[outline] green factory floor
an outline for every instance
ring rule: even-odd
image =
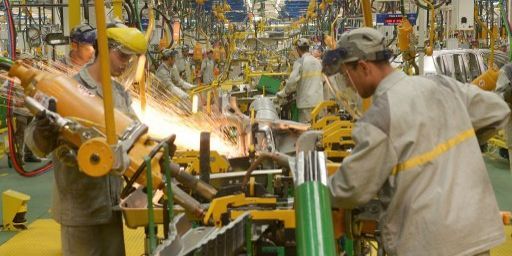
[[[8,168],[5,157],[0,160],[0,192],[11,189],[27,194],[31,197],[28,207],[27,219],[29,224],[33,224],[37,220],[44,221],[50,218],[50,210],[52,191],[53,175],[51,171],[47,173],[31,178],[25,178],[20,176],[12,169]],[[495,191],[499,206],[501,211],[512,211],[512,172],[509,171],[507,161],[493,154],[486,154],[485,159],[491,180]],[[507,234],[508,242],[505,249],[497,251],[493,251],[493,256],[512,255],[512,243],[510,240],[510,228],[507,228]],[[20,232],[8,232],[2,231],[0,234],[0,247]],[[36,222],[34,227],[37,227],[40,222]],[[141,238],[143,234],[141,233],[136,236]],[[50,226],[55,227],[56,225],[49,223]],[[2,207],[0,203],[0,217]],[[139,244],[144,244],[142,239]]]

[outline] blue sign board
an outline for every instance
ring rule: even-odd
[[[379,13],[381,14],[376,14],[376,25],[392,26],[400,24],[400,23],[402,19],[402,14],[401,14]],[[413,27],[416,23],[417,15],[417,13],[409,13],[405,15],[407,16],[407,18],[411,24]]]

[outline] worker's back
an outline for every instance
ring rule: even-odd
[[[298,108],[310,108],[315,107],[318,103],[322,102],[324,98],[323,93],[322,66],[320,61],[312,56],[311,54],[305,53],[302,58],[296,61],[301,62],[302,66],[302,70],[300,76],[301,77],[297,88],[297,93],[296,102]]]
[[[492,127],[502,123],[508,109],[501,110],[503,104],[499,98],[482,97],[473,85],[460,83],[450,78],[437,76],[432,78],[416,77],[408,77],[396,71],[380,83],[375,95],[374,109],[370,109],[362,122],[368,121],[387,133],[396,156],[396,164],[382,191],[392,191],[382,232],[389,255],[473,255],[497,245],[503,240],[503,230],[494,194],[479,147],[477,138],[485,137],[484,127]]]

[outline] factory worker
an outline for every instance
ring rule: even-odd
[[[69,56],[64,59],[64,63],[71,66],[76,67],[78,70],[86,64],[91,62],[94,58],[95,51],[94,46],[96,42],[96,29],[88,24],[82,24],[73,28],[70,33],[70,47]]]
[[[171,92],[172,94],[181,99],[188,99],[188,94],[184,91],[195,87],[191,84],[186,82],[182,79],[179,76],[177,69],[174,64],[177,53],[177,51],[169,49],[167,49],[162,52],[162,62],[156,71],[156,75],[160,80],[163,84],[165,88]],[[178,85],[182,85],[179,88]]]
[[[55,182],[52,212],[54,218],[61,226],[62,256],[98,255],[125,255],[122,215],[115,207],[119,204],[123,181],[122,177],[113,173],[100,177],[91,177],[78,170],[76,159],[76,153],[77,149],[65,142],[57,140],[58,134],[57,128],[49,120],[45,114],[39,114],[31,124],[26,135],[26,142],[34,151],[42,156],[48,154],[53,151],[52,158],[54,165]],[[110,62],[111,76],[116,77],[122,75],[131,63],[137,63],[136,58],[146,52],[147,44],[143,33],[135,28],[129,28],[121,24],[110,25],[106,31],[108,39],[108,51]],[[90,95],[103,96],[100,63],[97,57],[94,62],[85,66],[74,78],[81,86],[84,96]],[[137,120],[137,118],[130,106],[132,101],[122,85],[112,80],[114,105],[116,109]],[[60,108],[59,101],[56,108]]]
[[[357,93],[353,87],[348,85],[347,84],[343,76],[339,72],[339,55],[337,51],[327,51],[324,55],[322,59],[322,64],[324,72],[328,81],[325,81],[324,86],[324,100],[336,100],[340,106],[342,106],[345,108],[350,108],[349,112],[353,112],[354,116],[351,118],[358,118],[362,112],[362,99]],[[328,70],[333,68],[336,69],[334,72]],[[334,73],[334,75],[329,75],[328,76],[329,72]]]
[[[311,52],[312,56],[320,60],[322,59],[324,51],[322,46],[320,45],[316,45],[312,48]]]
[[[215,63],[213,59],[213,51],[214,50],[210,49],[207,52],[207,57],[202,61],[200,71],[201,76],[203,85],[204,84],[210,84],[213,82],[214,78],[214,68]]]
[[[496,85],[496,92],[500,95],[510,104],[512,104],[512,63],[508,63],[500,69],[499,74]],[[505,130],[505,134],[507,143],[507,149],[500,149],[500,155],[504,156],[508,156],[510,160],[512,149],[512,120],[507,123]],[[512,168],[512,163],[511,165]]]
[[[176,61],[175,64],[179,73],[180,77],[186,81],[191,81],[191,66],[189,58],[189,48],[186,44],[181,47],[181,53],[176,57]]]
[[[311,55],[309,51],[310,43],[308,39],[304,38],[300,38],[295,44],[297,52],[300,58],[295,61],[293,65],[293,69],[289,77],[286,81],[284,88],[279,91],[276,95],[278,98],[283,99],[296,92],[296,104],[299,111],[299,122],[307,123],[311,121],[311,112],[315,106],[324,100],[323,89],[322,66],[320,61]]]
[[[356,145],[349,157],[345,158],[337,172],[328,180],[333,206],[349,209],[362,205],[377,197],[382,203],[383,210],[379,220],[379,228],[385,251],[389,255],[489,255],[489,250],[505,241],[503,226],[495,197],[479,147],[508,121],[510,110],[505,102],[496,94],[484,91],[473,85],[461,83],[451,78],[440,75],[430,77],[410,76],[391,67],[388,61],[392,54],[385,44],[385,37],[374,28],[360,28],[342,34],[338,43],[339,69],[349,84],[355,88],[361,97],[373,99],[372,106],[355,125],[352,135]]]

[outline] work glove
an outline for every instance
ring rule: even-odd
[[[32,134],[30,136],[34,142],[34,145],[37,147],[38,151],[46,155],[52,152],[57,146],[58,139],[59,135],[59,128],[57,124],[51,120],[49,116],[46,111],[42,111],[37,114],[36,115],[32,125],[34,129],[29,129],[26,131],[32,130]]]
[[[277,98],[276,99],[277,104],[281,106],[285,104],[286,104],[287,100],[287,96],[284,90],[282,90],[276,93],[276,95]]]

